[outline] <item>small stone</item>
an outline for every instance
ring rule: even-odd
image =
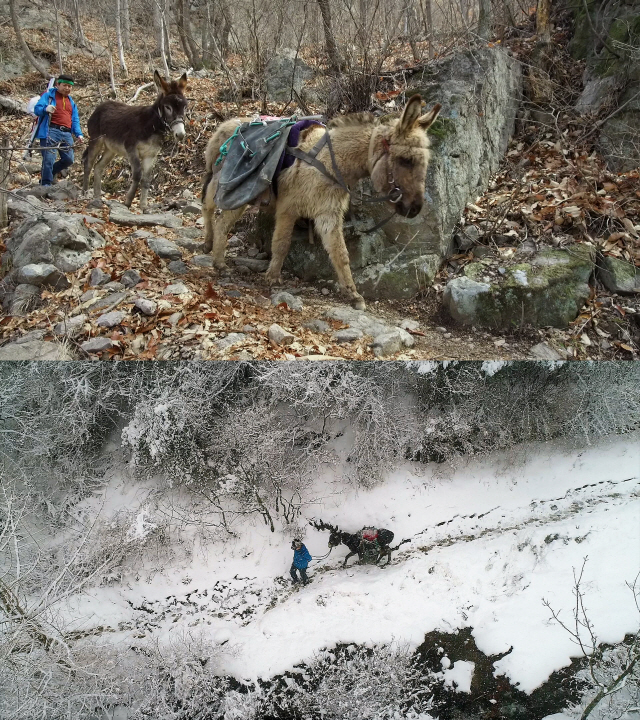
[[[415,342],[412,336],[405,331],[399,328],[395,328],[387,332],[381,334],[375,337],[372,346],[375,357],[382,357],[397,353],[404,347],[409,347],[413,346]]]
[[[160,257],[174,260],[182,259],[182,253],[179,247],[173,242],[164,238],[153,237],[147,239],[147,244],[152,251]]]
[[[268,333],[269,339],[279,345],[289,345],[296,340],[295,336],[277,324],[273,323],[270,327]]]
[[[16,278],[19,284],[27,284],[39,287],[43,285],[50,286],[57,290],[62,290],[67,288],[71,285],[64,275],[55,265],[44,263],[30,264],[22,266],[17,272]]]
[[[415,320],[410,318],[405,318],[400,322],[399,327],[407,331],[416,331],[420,328],[419,322]]]
[[[441,326],[437,326],[436,329],[439,332],[443,334],[447,333],[447,329],[445,327]]]
[[[157,303],[149,299],[141,297],[137,297],[134,301],[134,307],[141,311],[144,315],[152,315],[156,313],[157,307]]]
[[[258,329],[252,325],[248,324],[242,327],[242,332],[245,333],[254,333],[258,332]]]
[[[349,343],[359,339],[363,337],[362,331],[356,328],[347,328],[335,332],[333,335],[333,339],[338,343]]]
[[[200,227],[204,226],[204,218],[201,217],[196,220],[196,225]]]
[[[252,258],[244,258],[240,257],[238,258],[233,258],[233,262],[238,266],[247,268],[255,272],[263,272],[267,270],[269,263],[265,260],[260,260]]]
[[[181,311],[179,311],[170,315],[167,320],[172,327],[176,327],[181,319],[182,319],[184,315]]]
[[[111,339],[104,337],[96,337],[81,344],[80,347],[85,353],[98,353],[112,348],[116,345]]]
[[[142,277],[140,275],[136,270],[130,269],[125,272],[121,277],[120,281],[124,287],[129,288],[133,288],[142,281]]]
[[[97,286],[105,285],[106,283],[111,281],[111,275],[105,272],[99,268],[94,268],[91,272],[89,282],[90,286],[94,287]]]
[[[182,193],[182,198],[186,199],[187,200],[193,200],[197,197],[196,196],[191,190],[187,189],[184,189]]]
[[[189,270],[188,266],[181,260],[173,260],[167,266],[169,270],[173,273],[177,275],[186,274]]]
[[[208,255],[197,255],[191,258],[191,262],[195,265],[202,267],[206,267],[210,268],[214,266],[214,261],[212,256]]]
[[[313,319],[304,323],[303,322],[303,327],[307,329],[311,330],[315,332],[322,333],[326,332],[330,330],[330,325],[326,322],[322,320],[318,319]]]
[[[229,347],[245,340],[246,338],[245,334],[241,333],[230,333],[224,337],[217,340],[215,344],[219,350],[223,350]]]
[[[106,204],[100,199],[96,198],[87,203],[87,207],[90,208],[98,208],[98,209],[106,207]]]
[[[125,290],[125,286],[121,282],[115,281],[110,281],[102,287],[107,290],[111,293],[120,292]]]
[[[243,245],[243,240],[239,235],[235,234],[229,238],[227,243],[228,247],[233,248],[238,247]]]
[[[321,294],[325,296],[329,295],[331,291],[326,287],[322,287],[324,288],[321,288]]]
[[[197,201],[190,201],[182,210],[183,214],[200,214],[202,211],[202,205]]]
[[[126,316],[126,313],[121,311],[115,311],[115,310],[102,315],[97,319],[96,324],[101,327],[114,327],[118,325],[123,321]]]
[[[553,361],[563,360],[562,356],[555,350],[545,342],[542,342],[537,344],[530,349],[530,355],[533,359]]]
[[[163,295],[171,295],[169,294],[178,295],[184,294],[190,292],[189,288],[185,284],[181,282],[176,282],[178,283],[171,284],[166,287],[163,292]]]
[[[83,332],[83,326],[87,319],[87,315],[81,314],[70,318],[68,318],[54,326],[53,333],[58,336],[64,336],[75,337]]]
[[[0,347],[0,362],[5,361],[42,361],[47,360],[62,361],[73,360],[74,358],[64,343],[59,342],[51,342],[36,340],[31,340],[25,342],[17,343],[13,343]]]
[[[446,339],[450,339],[452,337],[452,333],[448,332],[445,332],[443,335],[444,338]]]
[[[254,258],[258,255],[259,251],[255,246],[250,246],[247,250],[247,255],[252,258]]]
[[[93,299],[99,295],[99,290],[90,289],[88,290],[80,296],[79,301],[80,303],[84,303],[89,301]]]
[[[132,239],[133,238],[147,238],[152,237],[152,233],[148,231],[140,229],[135,231],[131,234]]]
[[[289,309],[300,311],[304,308],[304,304],[300,298],[296,297],[290,293],[285,291],[275,292],[271,297],[271,301],[274,306],[277,306],[284,302],[287,305]]]
[[[260,260],[264,260],[268,259],[268,254],[265,252],[258,252],[257,256],[256,254],[256,259]]]

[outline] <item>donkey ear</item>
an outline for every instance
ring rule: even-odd
[[[422,129],[427,130],[431,126],[438,116],[441,109],[441,104],[437,103],[430,112],[420,116],[418,123]]]
[[[415,95],[410,98],[405,107],[398,125],[398,129],[402,132],[406,132],[410,131],[418,120],[420,116],[422,104],[422,99],[420,95]]]
[[[159,92],[165,95],[169,94],[170,87],[168,83],[162,78],[157,70],[155,70],[153,78],[156,86]]]
[[[177,83],[178,87],[182,93],[185,89],[186,89],[188,81],[188,76],[186,72],[178,79]]]

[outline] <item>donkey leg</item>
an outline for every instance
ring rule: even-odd
[[[314,219],[315,226],[338,277],[338,281],[346,293],[355,309],[364,310],[366,306],[364,300],[357,290],[352,277],[349,261],[349,257],[342,230],[342,219],[335,215],[331,214],[319,216]]]
[[[211,213],[205,213],[205,231],[207,234],[208,229],[206,225],[208,221],[211,225],[210,235],[211,239],[212,255],[214,266],[219,269],[223,269],[226,267],[225,260],[225,253],[227,242],[227,236],[230,231],[243,214],[248,205],[245,205],[241,207],[233,210],[223,211],[218,215]],[[206,253],[209,241],[206,233],[205,238],[205,251]]]
[[[128,156],[130,162],[132,173],[132,181],[126,196],[124,204],[128,207],[131,206],[141,180],[142,174],[142,164],[136,152],[130,152]]]
[[[356,552],[350,552],[345,558],[343,565],[343,567],[347,567],[347,563],[348,559],[357,554]]]
[[[94,167],[94,199],[101,200],[101,184],[103,171],[107,164],[115,157],[116,153],[106,147],[102,156]]]
[[[148,191],[150,186],[152,171],[156,161],[157,155],[151,156],[143,156],[141,159],[141,165],[142,173],[140,185],[140,209],[146,212]]]
[[[90,176],[91,171],[95,163],[97,155],[97,143],[93,141],[90,141],[82,157],[83,163],[83,193],[86,195],[88,191]]]
[[[267,282],[271,285],[279,282],[282,266],[290,247],[293,229],[298,216],[288,211],[280,211],[276,208],[275,226],[271,246],[271,260],[265,275]]]

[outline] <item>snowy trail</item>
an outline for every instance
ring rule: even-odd
[[[245,524],[242,533],[220,549],[201,548],[184,563],[157,568],[148,557],[139,573],[115,586],[94,588],[77,601],[85,629],[101,625],[113,632],[114,641],[129,643],[154,640],[166,643],[186,635],[200,635],[219,649],[221,670],[240,679],[267,678],[290,669],[335,643],[405,643],[415,648],[429,631],[471,627],[479,649],[494,656],[514,647],[495,667],[528,692],[544,681],[552,671],[569,663],[576,650],[562,629],[549,622],[550,612],[542,603],[543,597],[566,616],[572,609],[573,568],[580,568],[586,555],[585,598],[601,640],[615,643],[638,625],[637,611],[625,583],[632,581],[640,568],[640,449],[625,436],[582,450],[546,445],[533,448],[524,461],[514,467],[506,456],[472,460],[445,480],[435,475],[437,469],[414,466],[395,473],[387,482],[368,491],[347,491],[323,503],[322,517],[354,531],[354,522],[394,528],[394,545],[411,536],[412,542],[402,546],[388,567],[354,565],[352,559],[346,572],[341,566],[348,550],[342,545],[311,569],[312,585],[298,590],[291,587],[288,575],[290,540],[279,532],[271,533],[259,522]],[[326,553],[328,535],[309,528],[305,541],[316,557]],[[121,494],[131,503],[131,487]]]

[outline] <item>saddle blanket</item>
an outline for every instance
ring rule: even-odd
[[[286,154],[286,148],[297,146],[301,131],[315,124],[323,125],[316,116],[299,118],[294,117],[271,120],[256,120],[239,125],[233,135],[221,146],[216,165],[222,164],[215,199],[216,206],[223,210],[232,210],[248,204],[267,190],[277,193],[277,176],[281,170],[293,164],[295,158]]]

